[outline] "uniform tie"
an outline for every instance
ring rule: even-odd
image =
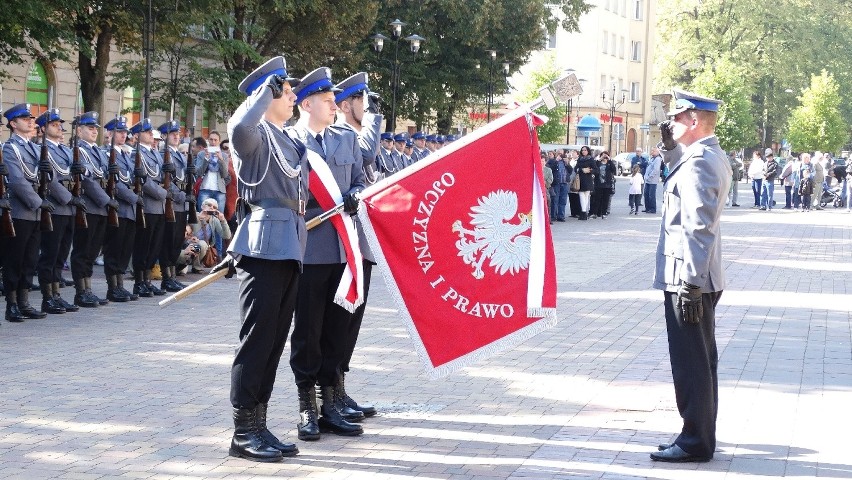
[[[322,134],[318,133],[315,138],[320,148],[324,155],[325,154],[324,150],[323,139]]]

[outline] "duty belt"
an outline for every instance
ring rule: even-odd
[[[303,200],[299,200],[283,198],[263,198],[265,199],[260,199],[253,202],[246,202],[252,212],[265,209],[276,208],[288,208],[294,211],[299,215],[304,215],[305,211],[305,203]]]

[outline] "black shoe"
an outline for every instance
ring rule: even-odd
[[[150,281],[147,281],[146,284],[147,289],[154,295],[157,296],[163,296],[167,293],[153,285]]]
[[[144,297],[148,298],[154,296],[153,292],[149,291],[145,283],[135,283],[133,289],[133,293],[139,297]]]
[[[345,386],[345,379],[343,375],[339,376],[338,393],[344,405],[353,410],[361,412],[364,417],[371,417],[377,414],[376,408],[367,404],[359,404],[346,393]]]
[[[35,308],[28,302],[29,290],[27,289],[19,289],[17,293],[17,298],[18,308],[25,318],[32,319],[41,319],[46,318],[47,314]]]
[[[76,293],[74,297],[74,304],[80,307],[87,308],[95,308],[99,305],[97,301],[87,294],[85,284],[85,279],[80,279],[75,281],[75,285]]]
[[[273,434],[269,431],[266,424],[267,404],[259,404],[256,408],[256,412],[259,432],[261,437],[264,442],[282,453],[283,456],[288,457],[297,455],[299,451],[296,445],[292,443],[286,443],[282,442]]]
[[[730,206],[734,207],[738,207],[741,205],[734,203]]]
[[[66,309],[60,304],[53,299],[53,289],[51,284],[42,284],[40,287],[43,297],[41,308],[43,311],[49,314],[62,314],[66,313]]]
[[[105,298],[101,298],[94,294],[92,290],[91,277],[87,277],[84,279],[85,283],[86,293],[90,299],[94,301],[99,305],[103,306],[108,304],[109,300]]]
[[[340,411],[336,408],[334,400],[334,392],[335,388],[332,386],[320,386],[323,404],[320,410],[321,415],[318,420],[318,424],[321,432],[325,433],[329,432],[344,436],[355,436],[363,434],[362,426],[348,422],[344,419]]]
[[[676,444],[673,443],[669,444],[659,444],[658,447],[658,451],[662,451],[667,449],[675,445]]]
[[[650,456],[651,459],[657,461],[675,463],[703,462],[707,462],[711,460],[713,456],[705,457],[689,454],[676,445],[673,445],[666,449],[651,453]]]
[[[238,409],[234,408],[233,415],[235,429],[229,450],[229,455],[232,456],[259,462],[276,462],[283,459],[282,452],[274,448],[265,442],[261,436],[256,413],[256,409]]]
[[[73,304],[68,302],[61,297],[60,290],[63,282],[54,282],[52,285],[52,293],[54,300],[64,307],[67,312],[75,312],[79,311],[79,307]]]
[[[304,441],[312,441],[319,440],[321,436],[318,421],[318,415],[316,401],[316,394],[314,386],[304,388],[299,387],[298,393],[300,417],[300,422],[297,424],[298,438]]]
[[[6,306],[5,319],[10,322],[19,323],[24,321],[25,317],[21,312],[17,304],[16,296],[16,292],[10,292],[7,296],[7,302]]]
[[[365,417],[364,413],[359,410],[353,409],[344,401],[343,396],[344,389],[343,384],[343,375],[338,375],[337,381],[334,386],[335,406],[345,420],[351,423],[357,423],[363,421]]]

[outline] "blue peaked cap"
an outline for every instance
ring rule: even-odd
[[[293,90],[297,97],[296,102],[299,103],[306,98],[316,93],[329,91],[337,94],[339,91],[335,86],[331,79],[331,70],[327,67],[320,67],[311,72],[301,79],[299,85]]]
[[[411,137],[411,139],[416,140],[422,139],[426,138],[425,134],[421,131],[416,131]]]
[[[238,86],[238,90],[247,96],[252,94],[256,89],[265,84],[269,77],[273,75],[279,75],[285,78],[291,87],[295,87],[300,81],[287,75],[286,62],[283,56],[277,56],[269,60],[249,74]]]
[[[368,84],[368,78],[366,72],[360,72],[353,75],[341,82],[335,87],[341,91],[335,97],[335,102],[339,103],[348,98],[354,95],[368,91],[369,91]]]
[[[39,127],[43,128],[49,123],[55,121],[66,122],[61,118],[59,109],[54,108],[48,110],[43,113],[36,119],[36,123]]]
[[[692,92],[677,89],[673,89],[673,97],[675,100],[674,108],[666,114],[670,117],[687,110],[702,110],[706,111],[717,112],[722,101],[717,99],[701,96]]]
[[[130,133],[134,135],[147,131],[151,131],[153,128],[149,118],[145,118],[130,128]]]
[[[180,123],[176,120],[171,120],[162,124],[158,129],[163,135],[166,135],[173,132],[180,131]]]
[[[381,140],[393,140],[394,135],[390,132],[382,132],[380,136]]]
[[[33,116],[30,111],[30,104],[26,103],[15,105],[6,110],[3,114],[8,121],[23,117],[28,117],[32,118]]]
[[[407,135],[403,133],[399,133],[401,134],[395,134],[393,138],[394,142],[405,142],[407,139]]]
[[[99,114],[94,111],[89,111],[91,112],[86,112],[79,116],[77,120],[77,126],[90,126],[101,127],[98,123]]]
[[[127,122],[127,118],[123,116],[118,117],[113,119],[108,122],[104,127],[108,131],[128,131]]]

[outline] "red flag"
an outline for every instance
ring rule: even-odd
[[[365,190],[360,214],[369,240],[421,357],[432,377],[442,376],[482,358],[513,346],[556,323],[555,307],[556,299],[555,261],[545,199],[538,140],[533,123],[540,120],[527,110],[519,109],[427,157],[399,173]]]

